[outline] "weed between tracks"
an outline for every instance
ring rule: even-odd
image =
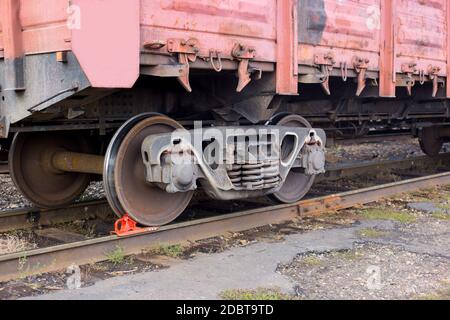
[[[309,256],[302,259],[301,263],[310,266],[320,266],[322,264],[322,260],[319,257],[315,256]]]
[[[32,249],[36,247],[36,245],[30,243],[26,240],[15,235],[5,235],[4,237],[0,237],[0,255],[8,254],[18,252],[20,252]]]
[[[450,300],[450,287],[447,287],[447,288],[439,290],[439,291],[430,294],[424,295],[417,297],[417,300]]]
[[[125,259],[125,254],[123,248],[119,247],[116,247],[116,249],[106,255],[108,259],[109,262],[116,266],[120,264],[124,263]]]
[[[373,228],[366,228],[358,231],[358,235],[365,238],[380,238],[386,235],[387,233],[383,231],[378,230]]]
[[[179,245],[159,245],[151,248],[144,253],[155,255],[165,256],[173,258],[178,258],[182,256],[185,250],[184,246],[177,244]]]
[[[278,289],[260,288],[254,290],[229,290],[223,291],[220,295],[221,299],[228,300],[265,301],[290,300],[293,300],[293,297],[283,293]]]
[[[415,222],[417,218],[413,215],[409,213],[390,209],[386,208],[371,208],[367,209],[364,209],[359,212],[364,218],[372,220],[390,220],[402,223],[410,223]]]

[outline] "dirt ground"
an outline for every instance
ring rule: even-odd
[[[360,161],[392,160],[396,160],[419,156],[423,156],[424,154],[421,150],[418,140],[414,138],[403,137],[402,139],[396,142],[394,141],[374,142],[344,145],[337,144],[327,149],[327,160],[328,164],[349,163],[356,163]],[[448,152],[450,149],[450,144],[446,143],[443,147],[441,152]]]

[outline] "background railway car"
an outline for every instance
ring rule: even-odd
[[[316,175],[324,171],[326,132],[330,135],[361,135],[371,128],[408,130],[419,137],[424,152],[435,155],[450,135],[448,127],[450,87],[447,83],[450,66],[450,6],[445,0],[172,0],[0,0],[0,134],[3,157],[9,157],[10,172],[16,185],[30,201],[41,207],[63,206],[75,200],[92,180],[102,175],[109,204],[120,217],[127,213],[141,224],[153,226],[170,222],[183,212],[196,190],[200,189],[216,199],[225,200],[267,195],[276,201],[287,203],[298,201],[307,193]],[[215,161],[218,153],[224,161]]]

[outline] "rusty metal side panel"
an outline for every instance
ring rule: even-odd
[[[338,64],[345,61],[351,67],[355,56],[367,59],[369,60],[368,69],[374,70],[378,70],[379,66],[380,38],[380,0],[299,0],[298,12],[299,34],[299,64],[313,65],[315,55],[325,55],[332,51]]]
[[[379,83],[380,89],[379,93],[380,97],[395,97],[396,93],[396,82],[394,50],[395,43],[394,38],[395,5],[397,0],[381,0],[381,29],[380,62],[380,68]]]
[[[417,63],[417,69],[427,72],[430,66],[435,66],[440,68],[439,75],[446,76],[447,68],[447,40],[446,38],[447,0],[396,0],[396,8],[395,37],[396,38],[395,53],[396,59],[395,64],[397,72],[401,72],[402,64]]]
[[[277,45],[276,90],[278,94],[293,95],[298,94],[298,63],[297,58],[298,44],[297,40],[298,36],[297,21],[297,0],[292,0],[280,1],[277,1]]]
[[[64,0],[20,0],[21,4],[20,20],[22,25],[23,42],[25,53],[30,54],[69,50],[70,48],[70,32],[67,26],[67,22],[69,2]]]
[[[22,36],[22,27],[21,22],[19,18],[21,10],[21,5],[19,1],[13,0],[0,0],[0,23],[2,24],[3,36],[4,47],[3,48],[4,55],[6,59],[16,59],[22,57],[24,53],[23,41]]]
[[[230,58],[232,49],[236,43],[241,43],[247,46],[253,46],[256,50],[256,56],[255,60],[276,62],[276,42],[277,32],[276,28],[277,10],[277,0],[229,0],[225,1],[197,0],[142,0],[141,5],[141,44],[158,40],[165,41],[170,38],[181,39],[196,38],[199,42],[200,56],[208,56],[210,50],[220,51],[224,57]]]
[[[19,10],[17,16],[13,19],[20,24],[21,34],[20,32],[22,50],[24,54],[30,54],[69,50],[70,48],[70,33],[66,26],[68,2],[64,0],[14,0],[11,2],[15,4]],[[5,22],[4,19],[4,14],[0,14],[0,57],[4,57],[5,53],[5,36],[3,31]],[[1,5],[4,9],[9,0],[1,0]]]

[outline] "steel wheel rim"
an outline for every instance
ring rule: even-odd
[[[57,172],[50,169],[44,158],[49,151],[62,149],[75,152],[89,153],[91,150],[88,142],[77,135],[68,134],[50,135],[47,133],[17,133],[12,142],[9,157],[10,175],[14,183],[21,193],[32,203],[40,208],[57,208],[71,203],[81,196],[88,186],[91,180],[91,175],[87,174],[79,173]]]
[[[120,216],[127,214],[134,220],[146,226],[157,226],[166,224],[177,218],[186,208],[193,196],[193,192],[170,194],[156,186],[149,184],[145,181],[145,167],[142,160],[140,151],[143,139],[148,135],[169,132],[182,127],[175,120],[162,116],[149,115],[136,118],[125,126],[123,131],[116,138],[111,145],[116,145],[116,150],[112,147],[110,153],[113,157],[108,157],[109,163],[105,163],[105,169],[108,174],[104,176],[108,191],[108,198],[113,197],[110,202],[115,212]]]
[[[292,169],[288,175],[285,182],[280,190],[273,194],[269,195],[269,198],[277,202],[286,203],[294,203],[300,201],[309,191],[315,180],[315,176],[309,176]],[[272,124],[283,126],[299,126],[307,128],[312,128],[309,122],[301,116],[293,114],[284,114],[281,116],[272,118],[277,122]]]
[[[439,154],[442,149],[444,142],[443,140],[436,135],[434,129],[432,128],[423,128],[419,139],[419,143],[422,151],[427,155],[431,157],[435,157]]]
[[[139,122],[146,118],[157,115],[158,114],[152,113],[146,113],[134,117],[130,119],[117,130],[112,139],[108,147],[106,152],[104,165],[103,172],[103,183],[106,197],[111,207],[114,212],[118,217],[121,217],[126,213],[118,200],[114,180],[114,169],[117,153],[121,143],[126,135],[131,129],[135,125]]]

